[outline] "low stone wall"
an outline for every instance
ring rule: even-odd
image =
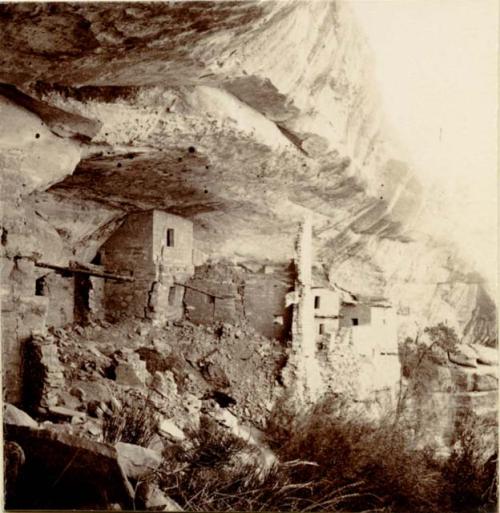
[[[22,374],[24,345],[34,332],[44,332],[48,306],[48,298],[40,296],[30,296],[12,297],[2,296],[1,300],[2,364],[2,375],[5,400],[15,404],[21,403],[22,397]]]
[[[34,335],[26,344],[24,350],[24,390],[23,398],[24,402],[32,412],[40,413],[40,409],[46,409],[57,404],[58,398],[57,393],[64,385],[64,381],[63,368],[59,360],[58,353],[58,349],[53,339],[44,337],[39,335]]]

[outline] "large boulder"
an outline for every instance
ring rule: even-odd
[[[474,391],[482,392],[489,391],[498,390],[498,378],[493,371],[489,373],[478,373],[474,374]]]
[[[140,359],[139,355],[129,350],[124,349],[116,352],[113,356],[113,358],[116,362],[115,373],[117,383],[126,386],[142,388],[151,377],[147,370],[146,363]]]
[[[119,442],[115,445],[118,455],[118,460],[125,474],[130,478],[138,480],[146,476],[158,468],[162,460],[161,454],[149,448],[145,448],[134,444]]]
[[[3,422],[8,425],[22,426],[34,428],[34,429],[38,428],[38,423],[33,419],[26,413],[13,405],[8,403],[6,403],[4,407],[4,411]]]
[[[449,360],[453,363],[463,366],[468,367],[477,367],[477,361],[478,353],[472,346],[464,344],[458,344],[453,350],[448,353]]]
[[[112,446],[50,429],[35,429],[31,427],[8,425],[4,436],[8,442],[14,442],[20,446],[25,456],[25,462],[17,479],[17,492],[15,501],[5,506],[8,509],[109,509],[117,505],[125,509],[132,509],[133,490],[119,463],[116,449]]]
[[[484,346],[478,344],[474,344],[473,346],[477,353],[477,363],[484,365],[494,366],[498,365],[498,349]]]
[[[79,397],[80,401],[85,402],[91,400],[107,403],[111,401],[112,395],[111,390],[106,381],[107,380],[95,381],[91,381],[75,380],[71,382],[70,394]]]

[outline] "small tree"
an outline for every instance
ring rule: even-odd
[[[401,353],[403,376],[408,379],[408,384],[404,388],[401,381],[396,414],[396,420],[398,420],[410,396],[420,396],[425,394],[433,379],[433,368],[436,364],[443,363],[443,359],[447,359],[447,353],[455,350],[460,341],[455,330],[441,322],[434,326],[427,327],[423,330],[430,340],[430,344],[420,342],[420,332],[418,332],[414,341],[408,337],[404,342]]]
[[[457,334],[455,330],[444,323],[441,322],[436,325],[431,327],[426,327],[424,331],[429,337],[431,341],[429,348],[430,349],[435,346],[436,346],[446,351],[453,351],[457,346],[460,342]]]

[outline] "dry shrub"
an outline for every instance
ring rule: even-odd
[[[142,403],[133,402],[126,404],[120,408],[114,408],[111,415],[106,415],[103,419],[103,441],[112,444],[119,442],[124,442],[147,447],[156,432],[157,424],[157,418],[154,410],[145,399]]]
[[[300,497],[296,497],[296,492],[308,487],[309,483],[295,483],[290,478],[290,469],[299,463],[295,463],[273,467],[263,476],[260,464],[254,456],[259,453],[255,448],[224,430],[212,421],[205,419],[200,431],[192,434],[192,447],[185,452],[173,447],[164,451],[165,463],[159,474],[159,486],[186,510],[195,511],[263,511],[292,510],[297,511],[303,509]]]
[[[276,441],[275,450],[282,461],[304,458],[316,462],[318,467],[304,466],[297,468],[291,478],[293,482],[312,482],[311,499],[315,501],[314,510],[357,511],[376,509],[400,513],[484,512],[497,510],[497,458],[496,421],[480,419],[470,412],[456,421],[455,446],[450,458],[444,461],[436,458],[430,448],[418,448],[412,434],[411,425],[393,413],[387,414],[376,422],[367,422],[345,398],[331,396],[301,418],[286,418],[281,422],[277,418],[271,427]]]
[[[485,452],[477,437],[480,427],[462,422],[454,455],[445,463],[437,461],[429,450],[417,449],[408,426],[393,415],[388,415],[376,422],[369,422],[347,399],[331,396],[305,415],[293,415],[286,412],[276,413],[267,433],[279,462],[264,476],[257,458],[239,456],[255,454],[255,449],[212,422],[206,421],[198,432],[192,434],[190,448],[171,447],[163,453],[165,462],[158,475],[160,487],[187,511],[314,511],[347,512],[376,511],[391,513],[439,513],[464,511],[480,513],[495,503],[494,482],[495,471],[494,463],[485,464],[479,455]],[[473,499],[459,500],[469,489]]]
[[[497,449],[498,444],[495,419],[489,420],[480,418],[472,412],[468,411],[460,418],[456,429],[452,454],[443,467],[443,473],[446,479],[447,488],[446,492],[450,503],[450,508],[454,511],[496,511],[498,482],[497,459]]]
[[[308,415],[296,420],[288,434],[278,433],[276,449],[281,459],[289,460],[303,458],[316,462],[318,467],[303,467],[296,469],[293,479],[299,481],[310,481],[314,483],[313,494],[317,502],[315,510],[331,510],[332,505],[339,510],[347,509],[353,511],[388,507],[395,511],[421,512],[441,511],[436,499],[441,485],[440,474],[427,451],[416,451],[407,430],[388,416],[376,423],[370,423],[342,397],[332,397],[317,405]],[[347,489],[350,493],[339,493]]]

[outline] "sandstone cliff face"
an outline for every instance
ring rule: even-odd
[[[2,100],[1,163],[6,203],[3,223],[4,249],[12,254],[34,252],[55,263],[77,258],[88,262],[127,212],[157,207],[193,219],[197,246],[214,260],[225,257],[238,261],[257,260],[283,263],[293,257],[293,239],[304,212],[312,210],[316,261],[331,281],[353,292],[389,296],[401,314],[401,337],[445,319],[470,341],[491,342],[495,337],[495,309],[479,278],[451,245],[418,230],[427,205],[418,182],[390,141],[371,78],[371,57],[346,5],[336,2],[289,2],[272,2],[109,5],[105,4],[78,4],[2,5],[0,9],[1,59],[0,81],[16,87],[2,87]]]

